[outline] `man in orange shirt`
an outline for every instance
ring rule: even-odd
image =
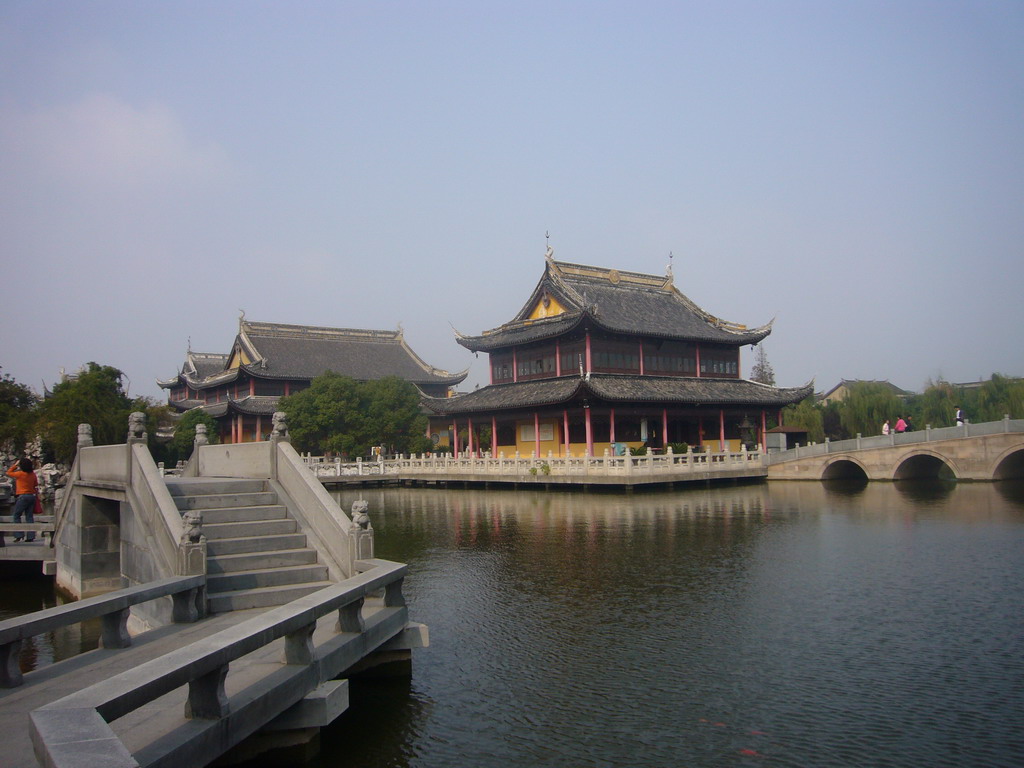
[[[7,471],[6,475],[15,479],[15,492],[17,496],[15,504],[13,520],[16,524],[21,521],[22,514],[25,514],[25,522],[33,524],[36,500],[38,489],[38,480],[35,474],[32,460],[24,457]],[[14,542],[20,541],[24,538],[29,542],[35,541],[35,531],[27,531],[27,539],[25,532],[16,532]]]

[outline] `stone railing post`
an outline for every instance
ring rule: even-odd
[[[77,450],[81,451],[82,448],[94,446],[91,425],[83,423],[78,425]],[[81,468],[80,463],[77,463],[76,475],[74,479],[81,480]]]
[[[287,422],[287,417],[285,413],[280,411],[275,411],[272,416],[272,430],[270,436],[271,449],[270,458],[270,478],[276,480],[278,477],[278,447],[280,443],[290,443],[290,437]]]
[[[362,610],[365,600],[361,597],[356,600],[341,607],[338,613],[338,620],[336,624],[336,631],[341,632],[350,632],[359,633],[363,632],[365,627],[362,615]]]
[[[856,449],[859,450],[862,448],[861,441],[862,443],[862,434],[857,432],[856,437]]]
[[[368,504],[364,499],[353,502],[351,513],[352,525],[350,531],[352,564],[359,560],[372,559],[374,555],[374,538],[373,529],[367,512]]]
[[[195,433],[193,447],[193,451],[198,450],[201,446],[209,445],[209,439],[207,429],[207,425],[201,423],[196,425],[195,429]]]
[[[1010,429],[1009,428],[1009,424],[1010,418],[1009,414],[1004,414],[1003,421],[1003,433],[1009,433]]]
[[[186,719],[219,719],[228,715],[229,707],[228,699],[225,690],[225,682],[228,671],[228,664],[224,664],[208,673],[189,681],[188,699],[186,703],[185,714]]]
[[[177,576],[206,574],[207,543],[202,530],[203,521],[202,513],[196,510],[188,510],[182,513],[183,532],[180,539],[178,549]]]

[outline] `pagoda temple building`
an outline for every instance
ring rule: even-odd
[[[458,343],[472,351],[489,355],[490,385],[453,398],[427,397],[423,401],[434,414],[431,431],[457,435],[455,453],[554,456],[621,454],[629,448],[646,447],[658,451],[684,444],[696,450],[764,446],[768,420],[779,421],[781,407],[801,401],[813,392],[813,382],[800,388],[777,388],[741,378],[740,348],[757,344],[770,334],[771,324],[755,328],[724,321],[704,311],[674,287],[672,273],[659,276],[555,261],[549,248],[543,276],[519,313],[505,324],[476,336],[458,335]]]
[[[395,376],[413,383],[423,395],[433,400],[447,397],[451,389],[466,378],[467,372],[452,373],[430,366],[417,356],[404,340],[402,331],[365,330],[254,322],[245,320],[243,314],[232,349],[228,354],[195,353],[189,350],[179,373],[172,379],[157,381],[161,387],[168,390],[168,405],[181,413],[198,407],[218,421],[219,438],[223,444],[263,440],[272,429],[272,417],[280,397],[295,393],[309,386],[313,378],[329,371],[363,381]]]

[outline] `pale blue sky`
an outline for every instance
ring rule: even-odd
[[[712,314],[754,326],[777,318],[765,348],[780,385],[830,387],[841,378],[884,378],[918,392],[929,378],[967,381],[998,372],[1024,376],[1020,339],[1024,311],[1024,4],[1017,2],[303,2],[0,2],[0,254],[9,277],[0,317],[7,331],[0,355],[2,370],[36,389],[90,360],[122,368],[134,393],[163,397],[154,380],[174,375],[186,351],[228,352],[241,308],[252,320],[382,329],[403,326],[411,346],[430,363],[451,370],[471,369],[469,384],[486,383],[486,364],[455,344],[452,327],[474,335],[511,319],[542,274],[546,231],[559,260],[661,274],[672,252],[677,287]]]

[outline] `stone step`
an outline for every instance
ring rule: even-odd
[[[246,479],[215,477],[205,478],[166,478],[166,485],[171,496],[203,495],[218,495],[228,493],[253,493],[267,490],[267,481],[263,479]]]
[[[208,540],[217,539],[231,539],[289,534],[295,533],[297,529],[296,521],[291,518],[281,518],[279,519],[217,523],[203,524],[202,531]]]
[[[207,570],[208,576],[245,571],[256,569],[275,569],[284,567],[309,565],[318,563],[316,550],[305,548],[276,550],[226,555],[219,555],[207,558]]]
[[[207,579],[207,591],[212,594],[240,590],[296,584],[309,581],[323,581],[328,579],[328,568],[322,564],[307,565],[245,570],[230,573],[209,575]]]
[[[179,510],[191,510],[198,509],[202,510],[232,507],[260,506],[277,504],[277,494],[271,491],[261,491],[263,492],[213,494],[173,496],[175,503]]]
[[[224,523],[235,522],[278,519],[287,517],[286,507],[282,505],[274,505],[239,507],[211,508],[199,510],[202,515],[204,524]]]
[[[207,555],[211,557],[288,549],[305,548],[307,543],[305,534],[299,533],[292,534],[262,535],[234,538],[208,538],[207,545]]]
[[[231,592],[208,594],[208,609],[210,613],[223,613],[228,611],[267,607],[283,605],[291,601],[333,585],[333,582],[324,581],[264,588],[240,590]]]

